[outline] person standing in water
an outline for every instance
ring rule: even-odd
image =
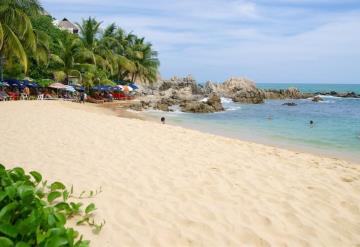
[[[310,123],[310,128],[314,127],[314,121],[312,120],[310,120],[309,125]]]
[[[165,124],[165,117],[161,117],[161,123],[164,124]]]

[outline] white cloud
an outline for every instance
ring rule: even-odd
[[[334,0],[272,0],[270,5],[269,0],[201,0],[197,1],[187,0],[178,1],[172,0],[139,0],[135,1],[125,0],[119,1],[109,0],[43,0],[45,7],[58,18],[66,17],[79,22],[80,17],[95,16],[106,24],[115,22],[127,30],[143,36],[152,42],[159,51],[162,64],[161,69],[163,75],[168,76],[175,74],[183,75],[191,73],[201,80],[211,79],[222,80],[231,75],[245,74],[261,82],[293,81],[302,82],[341,82],[360,82],[360,74],[354,64],[360,64],[360,34],[354,30],[360,30],[360,2],[353,0],[344,0],[340,3]]]

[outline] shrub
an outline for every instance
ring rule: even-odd
[[[66,227],[66,222],[68,218],[76,216],[81,218],[77,224],[88,223],[98,233],[104,224],[96,225],[92,219],[92,214],[96,206],[92,203],[86,207],[84,214],[81,208],[83,204],[74,202],[68,202],[69,198],[75,198],[72,186],[70,192],[61,182],[55,182],[48,186],[47,181],[43,181],[40,173],[33,171],[28,174],[21,168],[17,168],[6,170],[4,166],[0,165],[0,247],[28,247],[32,246],[43,247],[85,247],[89,246],[89,241],[83,240],[81,235],[73,229]],[[98,193],[90,192],[89,195],[92,196]],[[84,193],[77,198],[81,198]]]

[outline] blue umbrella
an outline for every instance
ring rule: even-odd
[[[103,85],[100,85],[92,87],[92,90],[97,91],[110,91],[112,87],[111,86]]]
[[[75,92],[76,91],[74,87],[73,86],[69,86],[67,85],[65,89],[67,91],[71,92]]]
[[[0,86],[4,87],[8,87],[9,85],[9,84],[5,82],[1,82],[0,80]]]
[[[83,91],[81,92],[85,91],[85,88],[83,86],[77,85],[72,85],[75,89],[77,91]]]
[[[129,86],[135,90],[139,89],[139,87],[134,83],[130,83]]]

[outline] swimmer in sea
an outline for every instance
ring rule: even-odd
[[[314,121],[312,120],[311,119],[309,123],[311,128],[314,127]]]

